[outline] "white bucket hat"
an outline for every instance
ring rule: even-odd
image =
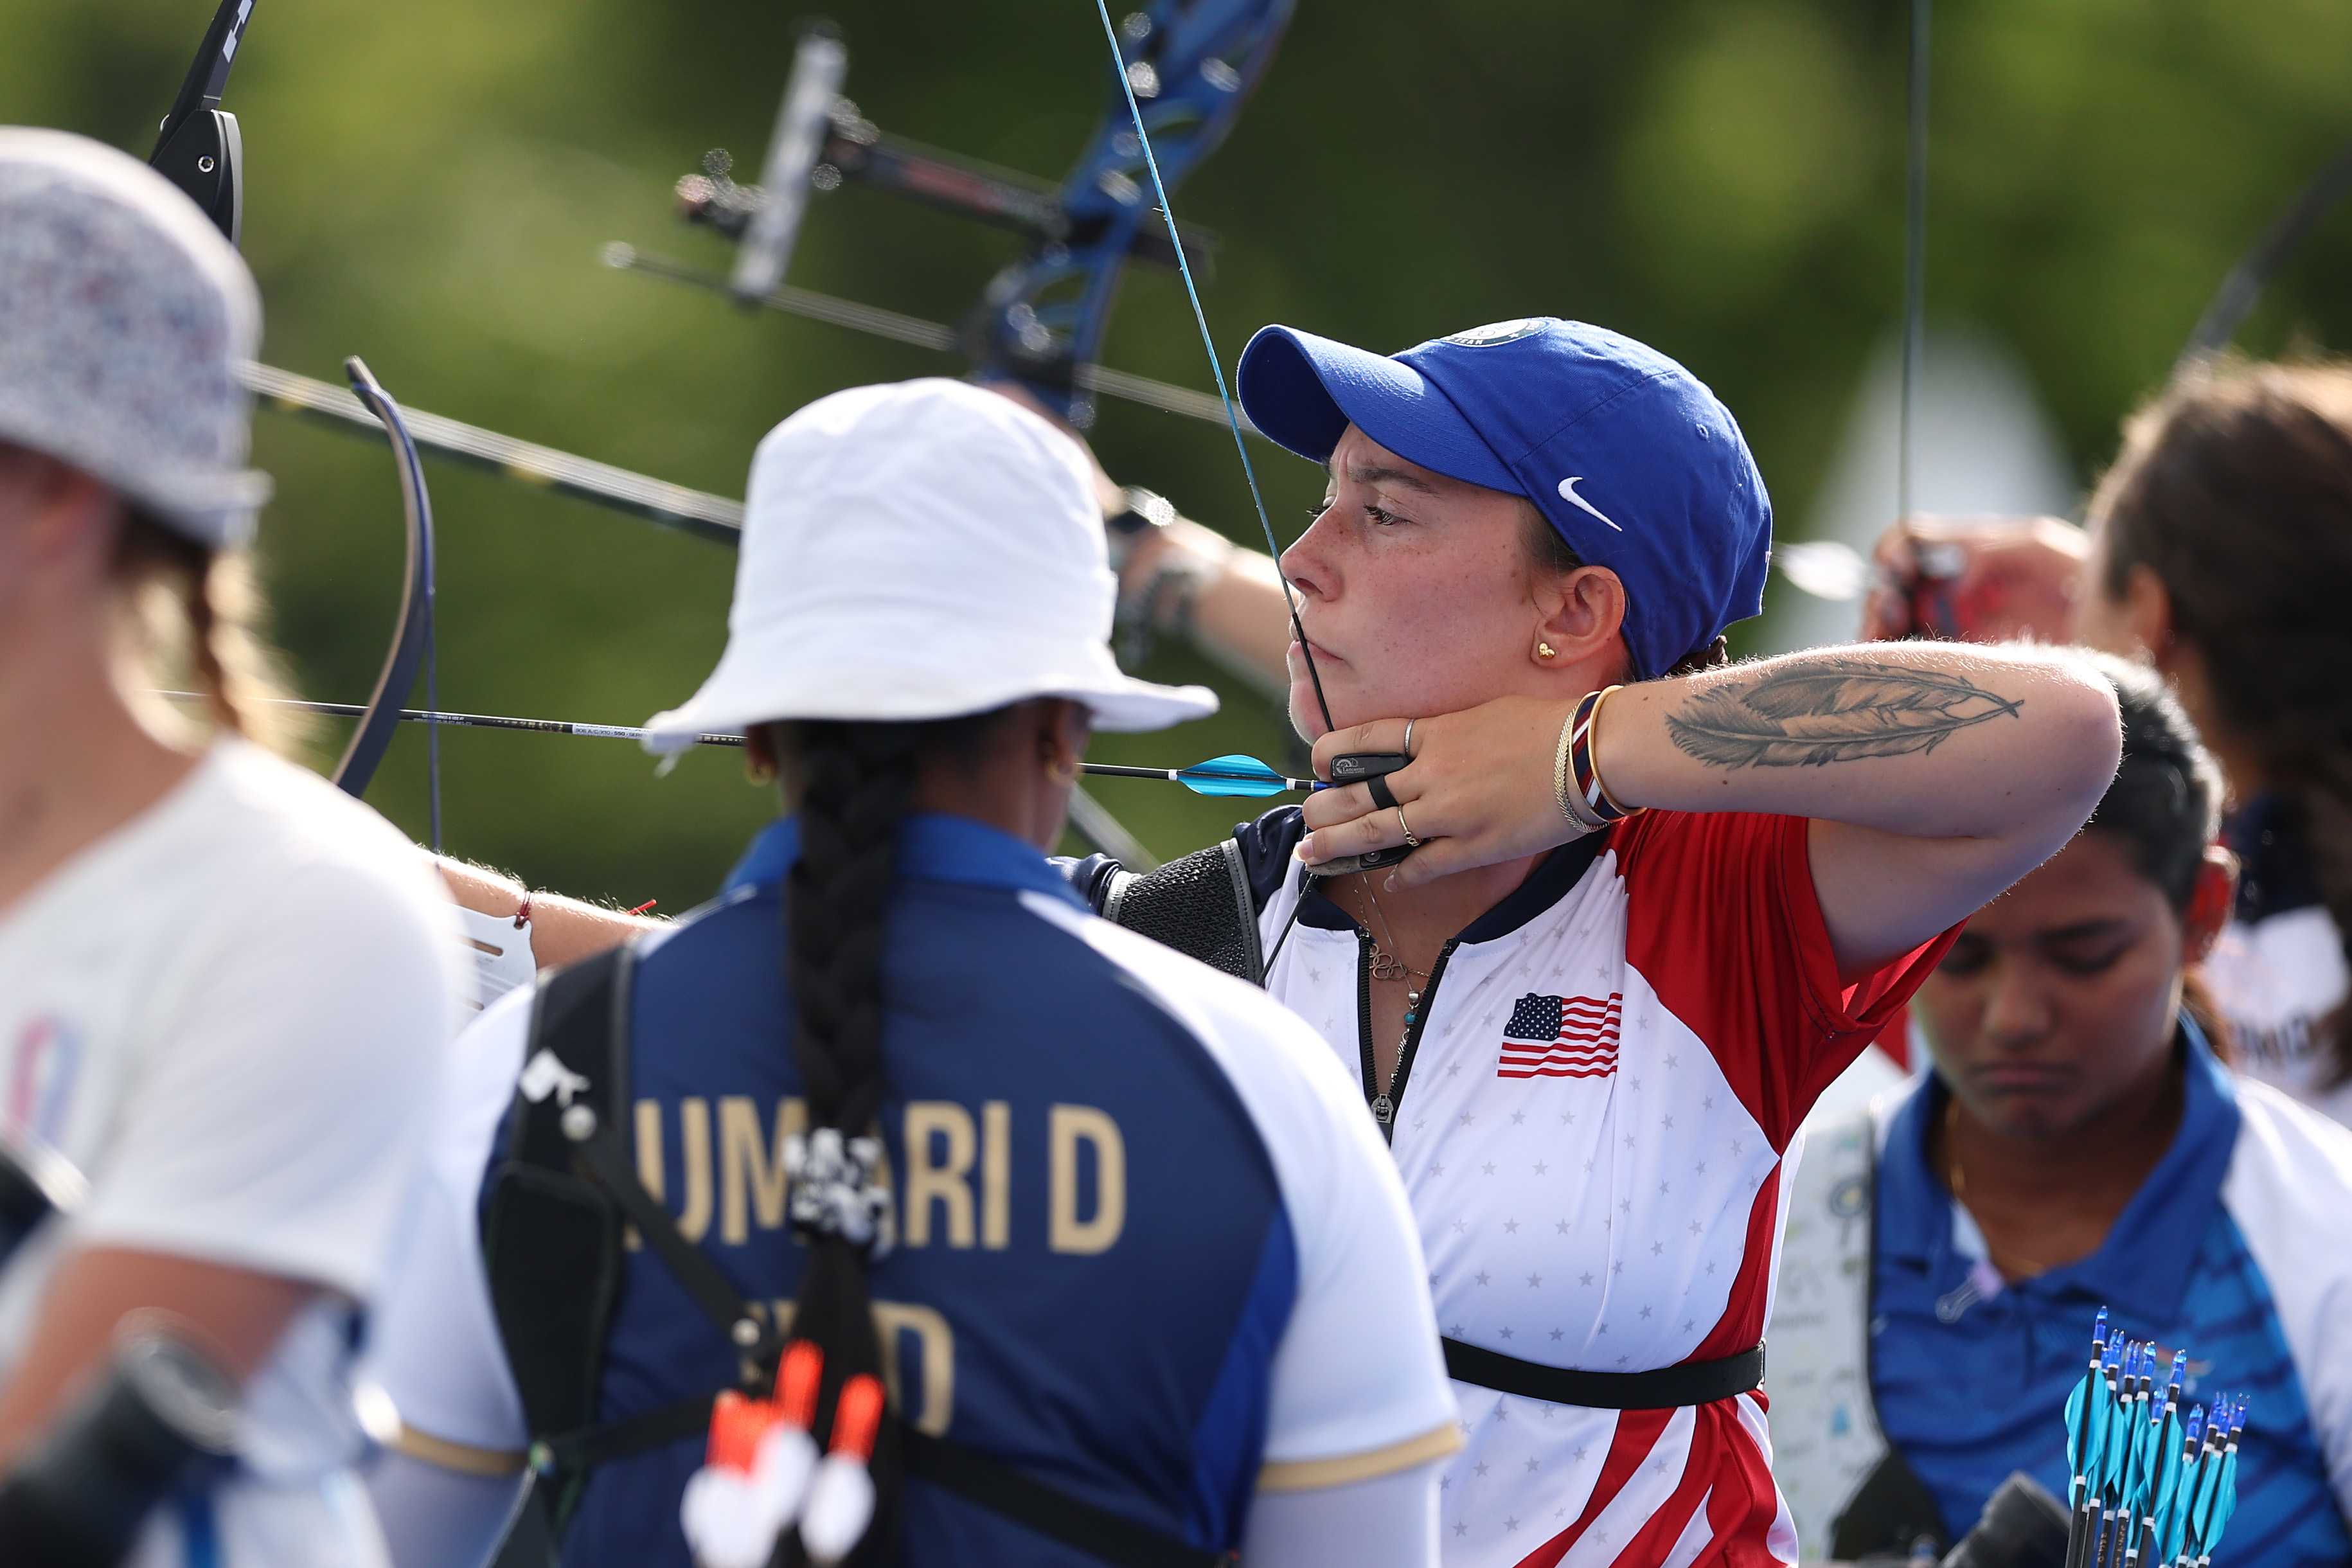
[[[1003,396],[961,382],[933,378],[841,391],[802,408],[764,437],[752,462],[727,645],[715,671],[688,702],[647,721],[649,751],[676,752],[703,731],[735,731],[776,719],[921,721],[971,714],[1041,695],[1080,700],[1106,731],[1150,731],[1214,712],[1219,700],[1207,688],[1157,686],[1122,674],[1108,647],[1116,598],[1091,473],[1075,440]]]
[[[238,372],[258,349],[261,306],[245,262],[187,196],[152,169],[115,149],[65,132],[0,126],[0,439],[56,458],[104,481],[173,528],[213,547],[245,543],[271,486],[267,476],[247,468],[251,405]]]

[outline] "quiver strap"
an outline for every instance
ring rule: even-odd
[[[608,1125],[615,1107],[627,1105],[626,1023],[632,960],[625,948],[576,964],[546,979],[537,997],[524,1057],[525,1067],[488,1181],[481,1218],[487,1279],[502,1343],[533,1436],[589,1427],[596,1419],[604,1343],[621,1281],[623,1217],[610,1194],[577,1169],[562,1118],[579,1112]],[[551,1503],[558,1523],[570,1513],[570,1477],[560,1478]]]

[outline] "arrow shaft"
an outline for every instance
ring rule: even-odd
[[[396,712],[397,721],[643,742],[648,732],[644,728],[530,718],[403,708]],[[290,699],[269,699],[266,704],[331,716],[362,717],[369,711],[364,705]],[[694,737],[697,744],[740,748],[745,742],[741,734],[701,733]],[[173,700],[203,701],[202,694],[173,690],[158,693]]]
[[[1102,763],[1081,763],[1081,772],[1097,776],[1133,778],[1181,782],[1180,774],[1173,770],[1136,767]]]
[[[759,307],[815,320],[940,353],[957,353],[961,345],[955,329],[920,318],[788,285],[747,301]],[[1081,362],[1074,370],[1074,383],[1083,390],[1103,393],[1166,412],[1221,426],[1228,423],[1221,403],[1212,395],[1138,374]],[[719,293],[729,292],[725,278],[622,243],[606,247],[603,259],[616,269],[635,271]],[[1242,422],[1248,434],[1258,434],[1254,426]]]
[[[415,723],[643,742],[650,731],[638,727],[517,716],[403,708],[395,714],[399,722]],[[1183,783],[1184,771],[1089,763],[1081,764],[1081,772],[1090,775]],[[270,699],[268,704],[329,716],[362,717],[368,710],[365,705],[293,699]],[[746,744],[742,734],[704,731],[693,737],[696,744],[738,749]],[[1318,787],[1317,782],[1269,775],[1262,781],[1285,790],[1302,791]],[[1255,776],[1209,770],[1190,770],[1199,776],[1216,779],[1250,777],[1250,782],[1260,782]],[[177,701],[202,702],[203,694],[168,689],[158,694]]]

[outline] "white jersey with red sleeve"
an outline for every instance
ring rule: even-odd
[[[1389,1112],[1391,1142],[1421,1231],[1439,1324],[1447,1337],[1528,1362],[1604,1373],[1638,1372],[1738,1354],[1765,1339],[1789,1175],[1783,1155],[1811,1102],[1905,1002],[1949,942],[1947,935],[1853,987],[1841,982],[1811,877],[1807,822],[1790,817],[1652,812],[1550,856],[1515,893],[1447,944],[1424,989],[1420,1020],[1392,1085],[1364,1084],[1368,1102]],[[1545,1403],[1456,1382],[1465,1446],[1444,1481],[1441,1537],[1447,1568],[1793,1563],[1795,1533],[1773,1483],[1761,1393],[1676,1409],[1620,1412]],[[1369,939],[1289,861],[1300,831],[1295,809],[1247,825],[1238,835],[1263,900],[1260,929],[1268,949],[1297,914],[1267,979],[1268,990],[1318,1026],[1342,1061],[1370,1079]]]

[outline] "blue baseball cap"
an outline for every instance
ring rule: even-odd
[[[1628,337],[1584,323],[1543,317],[1497,322],[1384,356],[1287,327],[1267,326],[1253,336],[1237,366],[1238,395],[1248,417],[1273,441],[1310,460],[1326,463],[1349,423],[1397,456],[1453,479],[1529,498],[1580,560],[1615,571],[1628,591],[1623,633],[1635,679],[1654,679],[1708,645],[1730,625],[1760,613],[1770,538],[1770,505],[1761,476],[1731,413],[1679,363]]]

